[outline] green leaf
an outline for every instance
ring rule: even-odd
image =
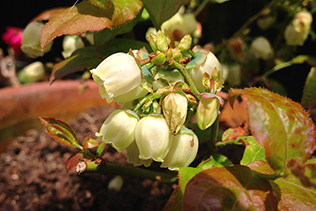
[[[132,31],[133,28],[137,23],[141,15],[141,11],[140,11],[133,20],[121,26],[117,27],[113,27],[112,29],[106,28],[101,31],[97,32],[99,33],[94,33],[94,44],[98,50],[99,49],[102,48],[105,44],[107,42],[111,39],[115,37],[117,35],[126,33]]]
[[[110,0],[89,0],[89,2],[91,2],[93,4],[102,8],[107,8],[111,7],[111,5],[112,1]]]
[[[265,152],[262,146],[257,142],[253,136],[248,136],[243,139],[243,140],[245,144],[245,148],[243,156],[240,162],[241,165],[246,165],[257,160],[261,160],[265,161]]]
[[[49,135],[56,141],[62,144],[68,145],[69,146],[76,147],[80,149],[84,149],[83,148],[82,146],[78,144],[77,138],[74,132],[70,126],[66,123],[60,120],[54,119],[55,118],[43,117],[39,117],[41,122],[46,128]]]
[[[81,70],[85,68],[93,68],[97,66],[101,61],[98,57],[97,51],[96,50],[94,46],[88,46],[83,48],[79,49],[72,54],[72,56],[56,64],[53,68],[50,78],[50,82],[51,84],[56,80],[64,76],[77,71]]]
[[[97,142],[96,140],[89,137],[89,134],[83,141],[82,145],[84,149],[94,148],[99,146],[98,140]]]
[[[309,210],[316,210],[316,193],[315,189],[307,188],[300,182],[300,180],[293,175],[290,175],[285,178],[279,178],[273,182],[271,181],[272,186],[276,195],[279,199],[278,210],[298,210],[302,211]]]
[[[149,14],[153,24],[157,30],[158,29],[160,28],[161,24],[170,18],[179,10],[180,6],[181,6],[189,2],[189,0],[167,0],[169,1],[163,0],[144,0],[143,2],[144,6]]]
[[[306,108],[308,108],[315,107],[316,105],[316,71],[315,67],[312,67],[307,77],[305,84],[301,101],[302,106]]]
[[[72,7],[63,9],[51,16],[49,22],[42,27],[41,38],[41,47],[43,48],[52,40],[58,36],[65,35],[65,34],[76,35],[82,34],[88,31],[99,31],[105,28],[110,28],[121,26],[128,22],[133,20],[142,7],[142,2],[139,0],[112,0],[111,7],[107,8],[102,8],[91,4],[88,0],[84,0]]]
[[[173,192],[168,201],[164,209],[164,211],[181,211],[183,210],[182,201],[186,185],[190,179],[203,170],[201,170],[201,169],[189,167],[184,167],[180,169],[178,177],[179,177],[179,183],[177,187]]]
[[[196,57],[186,64],[186,67],[187,69],[196,68],[200,66],[206,61],[207,55],[208,53],[204,50],[201,49],[193,51],[196,53]]]
[[[252,134],[259,143],[264,149],[266,154],[266,158],[272,169],[280,173],[283,172],[289,159],[293,158],[300,163],[304,163],[311,155],[313,153],[315,141],[315,126],[304,109],[299,104],[279,95],[273,93],[267,90],[259,88],[250,88],[246,89],[231,89],[229,95],[229,100],[232,105],[237,96],[240,95],[246,104],[248,116],[248,123]]]
[[[301,184],[306,187],[311,188],[311,187],[315,189],[313,190],[316,190],[316,158],[309,160],[305,164],[301,164],[296,161],[292,159],[289,161],[287,166],[290,170],[293,175],[299,179]]]
[[[197,167],[203,170],[209,169],[214,167],[218,167],[231,166],[232,164],[230,160],[225,156],[221,154],[213,154],[210,158],[201,162]]]
[[[101,142],[98,147],[96,153],[96,157],[102,157],[106,151],[108,147],[108,144],[107,143]]]
[[[224,167],[217,167],[205,170],[196,175],[187,183],[183,199],[183,211],[200,210],[277,210],[277,199],[269,182],[269,181],[261,178],[251,171],[251,169],[245,166],[235,165],[236,166]]]

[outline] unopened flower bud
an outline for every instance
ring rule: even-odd
[[[266,60],[271,59],[273,55],[273,50],[271,46],[269,41],[264,37],[259,37],[255,39],[251,42],[250,51],[258,58],[262,58],[260,59]]]
[[[196,114],[196,118],[198,127],[202,130],[204,130],[208,128],[213,124],[216,119],[217,118],[220,106],[220,105],[224,103],[220,101],[223,100],[218,96],[214,94],[206,93],[202,93],[201,96],[200,101],[197,108]]]
[[[149,42],[150,45],[154,53],[155,52],[158,50],[157,43],[157,39],[156,34],[151,33],[150,32],[148,37],[146,37],[148,42]]]
[[[91,70],[92,76],[94,80],[99,86],[99,93],[102,98],[106,98],[107,102],[111,102],[114,98],[129,92],[141,84],[141,71],[138,65],[133,57],[127,54],[123,53],[115,53],[104,60],[94,69]]]
[[[66,58],[70,57],[73,52],[78,49],[84,47],[84,44],[80,36],[74,35],[66,35],[63,39],[62,45],[63,49],[63,50],[62,54],[64,58]]]
[[[211,76],[216,67],[218,71],[220,71],[221,72],[220,75],[221,76],[220,81],[222,84],[224,81],[222,76],[222,67],[221,65],[214,54],[211,52],[209,52],[207,56],[206,61],[199,67],[188,69],[188,72],[192,79],[194,83],[199,92],[205,92],[205,88],[202,83],[203,75],[206,72]],[[220,91],[220,88],[219,90],[216,91]]]
[[[157,33],[157,46],[158,50],[164,53],[166,53],[167,49],[169,48],[168,41],[164,33],[160,30]]]
[[[22,44],[21,48],[24,53],[29,56],[34,57],[38,57],[42,56],[46,53],[49,52],[52,46],[53,42],[48,43],[42,51],[40,43],[40,38],[41,30],[44,25],[42,22],[35,21],[37,22],[32,22],[27,25],[23,32]]]
[[[150,60],[152,64],[159,65],[161,65],[165,63],[166,61],[166,57],[165,53],[164,53],[157,51],[155,55],[151,56],[151,60]]]
[[[175,93],[170,93],[162,100],[162,104],[163,112],[165,119],[168,125],[170,130],[173,134],[177,134],[179,130],[180,130],[186,119],[188,106],[188,100],[183,96],[179,94]]]
[[[144,165],[145,167],[149,167],[151,165],[152,161],[152,159],[145,159],[147,160],[141,159],[139,157],[139,150],[135,141],[134,141],[126,148],[127,154],[126,152],[127,162],[131,163],[135,166],[139,166]]]
[[[102,125],[99,133],[96,133],[96,137],[97,136],[102,139],[103,142],[111,144],[118,152],[120,152],[130,145],[134,140],[135,129],[138,121],[138,116],[133,111],[129,110],[120,109],[116,109],[116,110],[112,112]]]
[[[136,143],[140,153],[139,158],[145,160],[152,159],[158,162],[163,162],[165,157],[169,150],[170,145],[173,137],[169,130],[169,128],[163,116],[159,115],[150,115],[143,118],[138,122],[136,129],[135,134]]]
[[[287,45],[293,45],[291,46],[299,45],[303,45],[308,36],[311,26],[312,20],[313,20],[312,16],[309,12],[305,11],[300,11],[302,12],[297,13],[294,18],[292,22],[287,26],[285,30],[284,35]]]
[[[183,126],[182,127],[178,134],[174,136],[170,149],[164,161],[161,165],[161,167],[168,167],[168,169],[174,171],[178,171],[181,167],[185,167],[189,165],[195,158],[197,154],[199,142],[198,137],[193,133],[194,132]]]
[[[122,177],[120,176],[114,176],[116,177],[112,178],[108,184],[108,190],[112,192],[118,192],[120,191],[122,187],[124,182]]]
[[[45,75],[45,68],[42,62],[38,61],[37,61],[30,64],[25,67],[20,71],[18,76],[20,81],[23,83],[32,83],[44,79]]]
[[[188,55],[188,51],[191,47],[192,42],[192,38],[191,35],[187,34],[189,35],[185,35],[180,41],[179,45],[177,47],[184,55],[182,56],[187,57]]]

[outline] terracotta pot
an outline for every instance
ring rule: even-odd
[[[112,110],[117,105],[114,103],[109,104],[98,95],[98,86],[94,81],[90,80],[86,82],[87,87],[81,95],[79,91],[82,86],[81,82],[77,80],[61,80],[55,82],[51,85],[47,82],[42,82],[28,85],[24,85],[16,88],[4,88],[0,89],[0,152],[4,144],[8,139],[10,137],[24,134],[26,130],[40,126],[39,116],[43,116],[57,118],[67,121],[77,116],[81,112],[91,107],[106,106],[111,107]]]

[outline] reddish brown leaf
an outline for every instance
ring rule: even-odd
[[[183,198],[183,210],[186,211],[222,210],[255,210],[259,211],[262,210],[277,211],[277,199],[268,180],[262,179],[252,172],[248,167],[236,165],[237,166],[223,167],[217,167],[203,171],[194,176],[187,184]]]
[[[65,34],[78,35],[84,33],[88,31],[99,31],[105,28],[110,28],[120,26],[134,19],[137,13],[141,10],[142,6],[142,2],[139,0],[113,0],[110,8],[103,8],[96,6],[92,4],[89,1],[85,0],[72,7],[66,8],[51,16],[49,22],[42,28],[41,39],[41,47],[43,48],[52,40],[57,37]]]
[[[84,139],[82,144],[84,149],[87,149],[97,147],[99,146],[99,143],[94,139],[90,138],[89,134],[85,139]]]
[[[79,161],[79,160],[83,158],[83,153],[81,152],[76,153],[75,155],[73,155],[66,161],[65,166],[65,167],[67,171],[67,173],[70,171],[75,169]]]
[[[246,89],[231,89],[229,95],[229,99],[232,104],[239,94],[245,102],[248,115],[249,128],[256,140],[263,146],[266,153],[266,158],[271,167],[278,172],[282,172],[286,166],[288,160],[292,158],[301,163],[303,163],[310,157],[313,152],[315,141],[315,126],[301,105],[286,98],[261,88],[250,88]]]

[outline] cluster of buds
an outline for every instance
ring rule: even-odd
[[[123,105],[111,113],[105,121],[97,135],[104,142],[109,144],[119,152],[126,150],[127,161],[132,163],[136,166],[142,165],[149,167],[153,161],[161,163],[161,167],[166,167],[172,170],[178,170],[182,167],[188,166],[196,157],[199,143],[198,138],[193,131],[188,128],[195,113],[197,126],[202,130],[209,128],[215,121],[218,116],[220,107],[224,102],[216,93],[220,91],[223,86],[222,68],[214,54],[197,47],[191,48],[192,40],[190,35],[185,35],[173,49],[170,45],[170,38],[159,30],[156,34],[152,34],[147,38],[154,52],[149,54],[145,48],[124,53],[117,53],[110,56],[100,63],[96,68],[91,70],[92,77],[99,86],[99,94],[109,102],[114,101]]]

